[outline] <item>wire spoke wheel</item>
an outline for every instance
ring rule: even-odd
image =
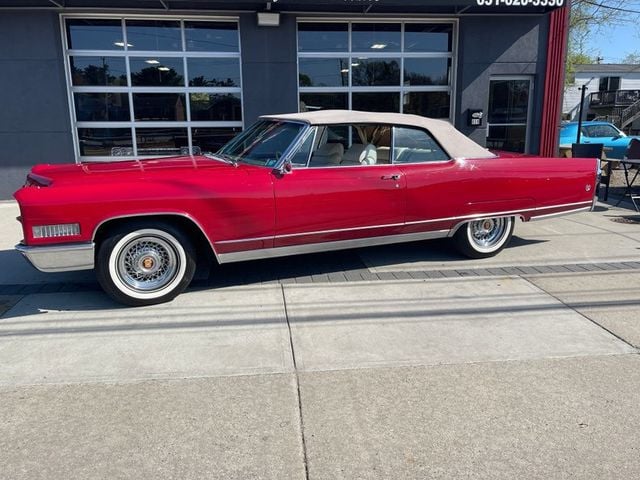
[[[471,220],[457,230],[453,239],[458,250],[464,255],[471,258],[486,258],[495,255],[504,248],[509,241],[512,235],[515,221],[513,217],[496,217],[492,218],[484,218],[476,220]]]
[[[117,265],[117,272],[121,281],[134,290],[145,292],[151,292],[162,288],[174,279],[179,266],[179,261],[175,249],[167,242],[160,238],[148,236],[143,236],[132,240],[118,252]]]
[[[136,306],[156,304],[172,300],[189,285],[196,269],[196,252],[190,239],[178,228],[170,224],[161,222],[141,221],[127,223],[114,229],[100,244],[96,261],[96,269],[98,280],[106,293],[119,302],[129,305]]]
[[[470,222],[469,229],[470,240],[481,249],[492,249],[497,243],[503,239],[504,235],[507,230],[510,223],[507,218],[497,218],[495,219],[489,218]]]

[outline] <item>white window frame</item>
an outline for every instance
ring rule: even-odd
[[[308,17],[299,17],[296,24],[296,73],[297,97],[299,106],[301,93],[347,93],[347,108],[352,110],[352,93],[368,93],[399,92],[400,114],[404,109],[404,94],[411,92],[445,92],[450,95],[448,120],[453,123],[455,118],[455,86],[457,81],[458,31],[459,22],[457,18],[420,18],[410,19],[388,18],[379,19]],[[298,26],[302,23],[348,23],[348,50],[341,52],[300,52],[298,42]],[[301,87],[299,83],[300,63],[300,58],[345,58],[349,61],[348,86],[340,87]],[[399,52],[352,51],[352,25],[357,23],[400,24],[401,47]],[[400,84],[396,86],[352,86],[352,59],[359,57],[382,58],[400,58]],[[452,24],[452,44],[450,52],[404,52],[405,25],[412,24],[425,24]],[[451,62],[449,84],[445,86],[404,86],[404,58],[449,58]]]
[[[123,161],[141,158],[159,157],[162,155],[138,155],[137,150],[136,128],[177,128],[186,129],[188,138],[188,151],[193,152],[192,128],[244,128],[244,109],[240,25],[238,16],[177,16],[122,14],[78,14],[63,14],[59,16],[68,100],[75,157],[76,163],[108,161]],[[66,19],[87,19],[120,20],[123,33],[124,48],[120,50],[75,50],[69,48],[66,27]],[[127,46],[127,34],[125,20],[155,20],[180,22],[182,49],[178,51],[157,51],[129,50]],[[127,80],[127,86],[73,86],[69,58],[74,56],[123,57],[125,61]],[[237,23],[238,52],[207,52],[186,50],[185,21],[220,22]],[[170,57],[182,59],[184,72],[185,86],[153,86],[147,87],[131,86],[130,57]],[[96,122],[77,121],[75,108],[74,93],[126,93],[128,97],[130,121]],[[188,87],[189,75],[187,58],[238,58],[240,73],[240,85],[236,87]],[[131,128],[133,156],[81,156],[78,128]],[[181,93],[185,95],[186,121],[146,121],[134,120],[133,93]],[[242,114],[242,121],[191,121],[190,100],[189,93],[230,93],[239,95]]]

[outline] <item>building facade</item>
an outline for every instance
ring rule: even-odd
[[[213,0],[109,1],[0,0],[0,62],[4,75],[0,76],[3,107],[0,111],[0,134],[4,147],[0,155],[0,199],[7,199],[21,184],[28,169],[38,163],[105,161],[182,154],[212,152],[263,114],[331,108],[402,112],[446,119],[478,143],[499,149],[548,154],[558,126],[562,60],[566,30],[566,12],[553,1],[553,7],[486,7],[482,1],[348,0],[253,2]]]
[[[640,65],[626,64],[587,64],[575,66],[575,81],[566,87],[563,103],[563,117],[567,120],[577,121],[580,112],[581,86],[586,88],[582,112],[583,120],[592,120],[596,119],[609,121],[630,134],[636,135],[640,134]]]

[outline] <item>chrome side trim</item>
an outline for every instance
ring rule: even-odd
[[[490,218],[510,216],[520,216],[524,220],[523,212],[533,212],[566,207],[571,206],[591,204],[590,200],[585,202],[580,202],[550,206],[499,212],[482,213],[470,215],[449,217],[400,223],[376,225],[341,229],[335,229],[288,234],[263,237],[248,238],[233,240],[227,240],[216,242],[216,244],[230,244],[254,241],[262,241],[266,240],[297,237],[333,233],[347,232],[383,228],[402,227],[406,225],[414,225],[434,223],[446,221],[466,220],[486,218]],[[453,235],[459,226],[466,222],[461,222],[453,227],[449,236]],[[576,210],[580,212],[583,208]]]
[[[431,239],[447,237],[449,230],[436,231],[363,238],[339,241],[326,242],[255,250],[219,254],[219,263],[229,263],[241,261],[269,258],[300,254],[338,250],[352,248],[365,247],[397,243]]]
[[[533,221],[537,221],[552,218],[564,216],[576,213],[592,211],[592,206],[590,205],[588,206],[571,210],[569,210],[547,214],[532,216],[530,220]]]
[[[470,215],[450,217],[418,221],[406,222],[407,225],[441,222],[442,221],[447,221],[469,219],[490,218],[514,215],[521,215],[525,212],[533,212],[580,205],[591,204],[591,201],[583,201],[574,203],[532,208],[498,212],[482,213]]]
[[[44,246],[28,246],[21,244],[16,245],[16,249],[38,270],[49,273],[54,272],[62,272],[80,270],[88,270],[94,268],[95,243],[91,242],[89,243],[77,243],[60,245]]]

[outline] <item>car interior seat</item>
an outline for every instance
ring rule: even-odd
[[[341,165],[372,165],[377,163],[377,152],[376,147],[372,144],[362,145],[364,144],[354,144],[344,153]]]
[[[340,165],[344,151],[344,146],[340,143],[326,143],[319,147],[313,154],[309,165],[310,167],[327,166],[335,166]]]

